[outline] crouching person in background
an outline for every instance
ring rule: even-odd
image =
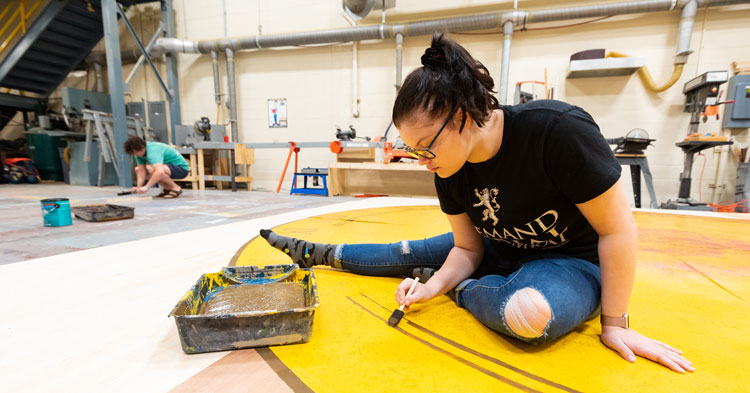
[[[131,192],[138,193],[146,193],[154,184],[159,184],[163,190],[157,197],[171,199],[179,197],[184,190],[172,180],[185,178],[189,171],[189,165],[182,155],[169,145],[158,142],[148,142],[137,136],[130,136],[124,144],[125,153],[135,157],[136,165],[135,170],[137,178],[136,186],[131,188]]]

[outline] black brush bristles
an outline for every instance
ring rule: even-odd
[[[392,314],[388,320],[387,322],[390,327],[395,327],[400,321],[404,315],[404,313],[401,309],[396,309]]]

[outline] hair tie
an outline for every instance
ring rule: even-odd
[[[423,66],[430,67],[435,69],[442,68],[447,64],[447,62],[443,53],[441,50],[433,47],[428,47],[421,58],[421,62]]]

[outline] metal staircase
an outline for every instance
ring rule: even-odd
[[[0,131],[8,120],[8,108],[23,110],[33,109],[35,99],[46,99],[86,57],[103,36],[102,10],[100,0],[15,0],[9,2],[3,9],[0,5],[0,108],[4,107],[0,119]],[[126,6],[154,1],[120,0],[120,3]],[[19,90],[22,94],[9,94],[5,89]]]
[[[29,27],[26,33],[3,59],[0,65],[0,87],[14,89],[33,93],[46,98],[88,54],[103,36],[101,8],[93,5],[88,9],[86,1],[64,0],[50,0]]]

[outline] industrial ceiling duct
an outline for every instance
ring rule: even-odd
[[[346,14],[354,21],[358,21],[366,17],[373,9],[382,10],[394,8],[396,0],[342,0],[342,6]]]
[[[504,28],[506,21],[512,21],[514,25],[528,25],[536,23],[581,18],[673,10],[692,0],[642,0],[618,3],[609,3],[547,10],[494,12],[464,16],[394,24],[379,24],[315,31],[274,34],[201,41],[192,41],[173,38],[160,38],[150,53],[172,52],[208,54],[213,50],[223,51],[228,47],[236,51],[241,50],[291,46],[326,44],[375,39],[393,38],[398,33],[408,36],[429,35],[435,32],[456,32]],[[748,4],[750,0],[700,0],[697,7],[709,7],[738,4]],[[377,4],[380,0],[372,0]]]
[[[344,10],[349,17],[357,22],[367,16],[372,9],[374,5],[374,0],[343,0],[343,6]]]

